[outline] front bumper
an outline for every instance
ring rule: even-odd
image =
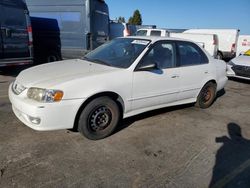
[[[234,77],[242,79],[250,80],[250,66],[246,66],[236,65],[235,66],[227,65],[227,76],[230,77]]]
[[[35,130],[44,131],[51,130],[68,129],[73,128],[75,119],[77,112],[84,100],[82,99],[67,100],[63,100],[59,102],[51,103],[41,103],[31,100],[26,97],[27,89],[19,95],[14,94],[12,90],[12,83],[9,87],[9,98],[12,105],[13,112],[19,120],[29,127]]]

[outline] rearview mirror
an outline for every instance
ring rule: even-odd
[[[152,70],[157,69],[157,67],[156,63],[149,63],[151,64],[144,65],[137,67],[135,71],[148,71]]]

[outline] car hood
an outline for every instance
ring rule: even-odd
[[[233,63],[237,65],[250,66],[250,56],[240,55],[242,56],[239,56],[231,60]]]
[[[28,88],[30,87],[34,87],[49,88],[61,83],[76,79],[105,73],[120,70],[119,68],[116,68],[104,65],[93,63],[83,60],[77,59],[73,59],[75,60],[67,60],[56,62],[41,65],[30,68],[23,71],[19,74],[16,80],[19,83],[24,86]]]

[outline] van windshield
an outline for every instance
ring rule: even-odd
[[[117,38],[97,48],[85,56],[84,59],[92,62],[120,68],[127,68],[131,66],[136,59],[148,45],[150,42],[149,40],[130,38]]]
[[[246,56],[250,56],[250,49],[243,54]]]

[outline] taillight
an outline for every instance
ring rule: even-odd
[[[235,52],[236,50],[236,44],[234,42],[232,45],[231,52]]]
[[[32,31],[32,27],[31,26],[27,26],[29,27],[27,28],[29,41],[28,43],[30,46],[33,45],[33,40]]]

